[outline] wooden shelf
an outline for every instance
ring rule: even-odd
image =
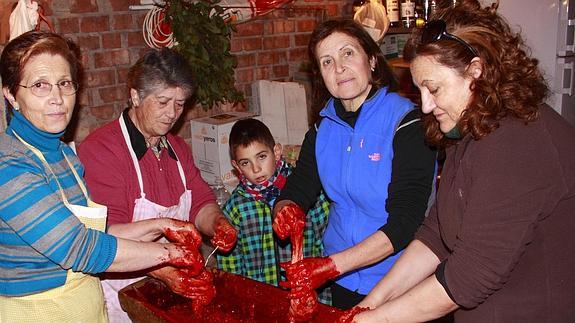
[[[386,33],[387,34],[406,34],[410,33],[415,29],[413,28],[395,27],[390,27]]]

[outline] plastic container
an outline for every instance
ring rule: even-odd
[[[216,198],[216,201],[221,209],[230,197],[231,195],[225,187],[221,178],[217,178],[212,188]]]

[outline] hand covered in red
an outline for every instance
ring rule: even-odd
[[[237,237],[237,233],[234,227],[223,217],[219,217],[216,221],[214,229],[214,235],[211,241],[213,245],[218,247],[222,252],[228,252],[233,248],[236,243]]]
[[[339,317],[338,323],[352,323],[355,316],[360,313],[368,310],[370,309],[366,307],[362,307],[356,306],[344,312],[340,318]]]
[[[287,281],[278,283],[283,287],[291,289],[289,297],[292,298],[299,298],[304,296],[309,291],[314,290],[326,283],[327,281],[336,277],[340,274],[337,270],[335,264],[331,258],[327,257],[317,257],[315,258],[306,258],[295,263],[282,263],[281,265],[286,271],[287,277]]]
[[[305,226],[306,215],[300,207],[294,203],[290,203],[282,207],[277,213],[274,219],[272,227],[274,231],[280,239],[285,239],[289,237],[293,234],[302,231]]]
[[[299,298],[291,299],[290,302],[289,314],[290,322],[306,322],[310,321],[313,317],[316,311],[318,306],[317,293],[313,291],[309,291]]]
[[[189,276],[186,280],[183,281],[182,286],[184,291],[183,295],[191,299],[192,299],[192,306],[194,313],[199,313],[202,307],[210,303],[215,296],[216,292],[215,287],[213,283],[213,275],[209,270],[204,270],[198,275],[193,277]]]
[[[215,296],[215,288],[213,284],[213,277],[212,273],[206,270],[202,270],[199,274],[195,275],[187,269],[180,269],[172,267],[163,267],[163,268],[156,270],[151,273],[152,276],[162,281],[175,293],[191,299],[194,312],[203,306],[209,304]]]
[[[204,267],[204,259],[199,250],[197,246],[184,244],[165,244],[169,252],[168,256],[167,263],[175,267],[186,268],[189,273],[193,276],[197,275],[201,272]]]
[[[164,228],[164,234],[169,241],[176,242],[181,244],[197,246],[199,248],[202,241],[202,237],[200,233],[197,229],[192,223],[188,222],[174,220],[174,226]]]

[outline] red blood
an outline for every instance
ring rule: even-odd
[[[313,316],[318,304],[317,297],[315,289],[322,285],[328,280],[339,275],[331,258],[314,258],[303,260],[303,230],[305,226],[305,214],[301,208],[295,204],[288,204],[280,209],[274,220],[273,228],[277,235],[283,240],[289,236],[292,246],[292,255],[291,264],[282,264],[282,267],[287,268],[288,282],[280,282],[280,286],[285,286],[292,289],[289,316],[292,322],[306,321],[310,320]]]
[[[274,231],[280,239],[285,239],[289,237],[296,232],[302,231],[305,226],[305,220],[306,216],[302,209],[295,204],[291,203],[281,208],[278,212],[275,218],[272,226]]]
[[[287,291],[240,276],[223,272],[213,269],[214,284],[217,291],[214,299],[208,304],[198,309],[194,309],[193,302],[186,298],[171,292],[164,284],[157,280],[148,278],[138,282],[120,291],[120,301],[124,309],[127,309],[131,318],[136,321],[168,322],[227,323],[247,322],[254,323],[289,323],[288,315],[290,304]],[[316,311],[310,322],[317,323],[336,322],[344,311],[322,304],[318,304]]]
[[[369,310],[369,308],[365,307],[360,307],[356,306],[351,309],[347,310],[339,319],[338,322],[341,323],[352,323],[355,316],[360,313]]]
[[[289,312],[290,322],[305,322],[310,320],[314,315],[317,309],[318,305],[317,294],[314,290],[309,290],[303,297],[295,299],[291,299]]]
[[[192,295],[192,307],[195,312],[200,312],[204,306],[210,303],[215,296],[216,292],[213,282],[213,274],[207,270],[203,270],[199,275],[188,280],[183,288],[187,289]]]
[[[290,235],[290,239],[292,246],[292,256],[291,263],[293,264],[303,259],[303,230],[305,226],[305,215],[299,206],[287,205],[288,211],[292,213],[292,216],[287,218],[292,221],[288,223],[291,230]],[[314,289],[310,289],[302,297],[291,300],[289,312],[290,322],[300,322],[309,321],[313,316],[318,305],[317,294]]]
[[[339,275],[339,274],[332,259],[328,257],[318,257],[314,258],[306,258],[294,264],[282,263],[281,265],[286,271],[288,280],[284,282],[280,282],[280,286],[291,289],[291,297],[295,298],[304,296],[307,291],[316,289],[325,284],[329,280]]]
[[[214,235],[211,241],[213,245],[219,247],[222,252],[226,252],[230,251],[235,244],[237,239],[237,234],[235,228],[229,224],[225,218],[222,217],[217,220],[214,230]]]
[[[189,245],[195,246],[199,247],[201,243],[202,239],[201,234],[196,230],[183,229],[177,230],[173,230],[169,228],[165,228],[164,233],[167,239],[173,242]]]
[[[186,268],[194,276],[200,273],[204,267],[204,259],[196,246],[184,245],[179,245],[175,248],[179,249],[180,255],[175,255],[169,254],[169,263],[175,267]]]

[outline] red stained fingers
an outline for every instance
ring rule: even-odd
[[[181,221],[177,221],[182,223],[183,225],[177,228],[164,228],[164,234],[168,240],[172,242],[176,242],[181,244],[192,245],[199,247],[201,243],[202,239],[201,235],[198,231],[193,224]]]
[[[211,241],[213,245],[219,248],[223,252],[228,252],[233,248],[236,243],[237,237],[237,233],[234,227],[225,219],[225,218],[221,217],[217,219],[214,230],[214,235]]]
[[[303,230],[305,226],[305,220],[306,216],[302,209],[294,203],[290,203],[290,204],[283,206],[277,213],[272,226],[274,231],[280,239],[285,239],[289,237],[293,234]]]
[[[305,295],[296,299],[292,299],[290,303],[289,316],[296,322],[306,322],[312,319],[317,309],[318,305],[317,296],[315,291],[308,291]]]
[[[355,316],[360,313],[369,310],[369,308],[365,307],[360,307],[356,306],[344,312],[340,318],[339,317],[338,323],[352,323]]]
[[[192,275],[196,275],[200,273],[204,267],[204,259],[197,247],[188,245],[174,245],[173,243],[169,249],[168,263],[173,266],[182,268],[186,268]]]

